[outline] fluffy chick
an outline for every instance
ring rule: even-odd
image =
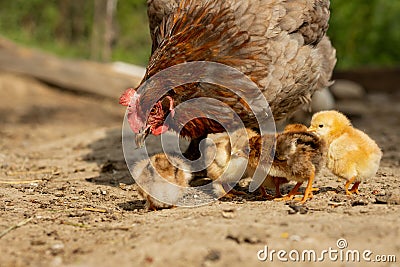
[[[225,195],[225,197],[233,197],[234,194],[244,194],[243,192],[239,192],[235,190],[230,190],[229,184],[237,181],[239,176],[244,177],[251,175],[254,170],[248,168],[247,164],[249,152],[249,148],[248,143],[250,138],[258,134],[250,129],[241,129],[234,131],[230,138],[227,133],[210,135],[209,138],[215,143],[215,158],[214,155],[212,146],[208,146],[206,149],[206,161],[211,163],[207,169],[207,176],[214,181],[214,192],[218,195]],[[225,194],[229,191],[230,194]]]
[[[315,176],[319,173],[324,161],[325,142],[316,135],[312,133],[304,132],[285,132],[278,135],[277,140],[276,151],[273,165],[276,164],[276,173],[290,181],[296,181],[297,183],[293,189],[289,192],[287,196],[283,197],[282,200],[289,200],[293,199],[295,195],[299,194],[298,190],[305,181],[308,181],[303,197],[301,200],[302,203],[313,196],[312,191],[319,190],[312,187]]]
[[[280,191],[280,185],[290,182],[284,177],[280,177],[286,174],[279,170],[287,168],[285,162],[282,162],[275,160],[272,163],[270,170],[266,178],[262,184],[259,189],[261,193],[261,198],[271,199],[283,197]],[[302,124],[289,124],[284,128],[283,133],[294,132],[307,132],[308,128]],[[275,195],[271,196],[266,193],[265,188],[272,190],[276,189],[275,190]],[[257,139],[253,139],[251,142],[251,147],[255,146],[254,142]],[[252,163],[253,166],[256,163]]]
[[[132,174],[138,186],[138,190],[140,194],[146,201],[146,208],[149,210],[155,210],[165,208],[170,208],[174,206],[182,196],[185,187],[189,187],[189,182],[192,177],[189,167],[181,158],[174,156],[167,156],[162,153],[153,156],[149,159],[142,160],[135,165]],[[167,159],[169,158],[175,165],[175,166]]]
[[[327,157],[327,167],[336,175],[347,180],[345,186],[346,194],[359,193],[358,188],[362,180],[370,178],[374,176],[379,168],[382,152],[376,143],[370,137],[360,130],[353,128],[351,123],[347,117],[341,113],[336,111],[321,111],[313,115],[309,131],[315,132],[324,139],[328,146]],[[353,182],[354,184],[350,190],[348,188]]]
[[[273,161],[268,174],[260,189],[262,196],[268,198],[275,198],[279,200],[291,200],[298,192],[299,187],[306,181],[308,182],[304,196],[300,201],[304,203],[307,199],[312,197],[312,191],[317,190],[312,188],[312,184],[316,174],[318,173],[323,163],[323,156],[325,145],[324,141],[314,134],[307,132],[307,126],[300,124],[292,124],[287,126],[283,132],[276,135],[276,149]],[[291,181],[297,181],[296,186],[291,190],[287,196],[281,198],[280,185]],[[261,139],[272,138],[268,135],[261,137],[250,139],[251,147],[257,151],[257,144],[261,143]],[[267,195],[264,188],[275,189],[275,196],[273,197]],[[249,160],[252,166],[258,163],[258,160]]]

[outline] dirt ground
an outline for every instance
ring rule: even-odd
[[[269,250],[316,250],[319,254],[322,250],[337,249],[337,239],[344,238],[348,243],[346,250],[372,250],[372,260],[377,255],[396,255],[397,263],[371,263],[371,266],[399,266],[400,258],[400,135],[400,95],[371,94],[364,100],[344,104],[358,115],[351,117],[354,124],[375,139],[384,152],[381,166],[375,178],[363,183],[358,196],[345,196],[342,183],[326,171],[316,179],[316,186],[322,189],[302,207],[271,201],[257,201],[252,195],[230,201],[218,201],[206,206],[195,208],[180,208],[150,212],[144,211],[144,203],[138,195],[123,158],[121,143],[121,128],[124,110],[114,101],[68,93],[49,87],[29,78],[0,73],[0,266],[213,266],[288,266],[274,255],[273,262],[269,258],[264,262],[258,260],[257,253],[267,246]],[[360,262],[330,261],[327,257],[324,262],[306,262],[307,266],[360,266]],[[287,193],[291,185],[282,190]]]

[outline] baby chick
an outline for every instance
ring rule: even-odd
[[[293,199],[295,195],[299,194],[298,190],[305,181],[308,181],[301,203],[303,203],[309,198],[313,196],[312,191],[319,190],[312,187],[313,180],[320,170],[323,164],[323,158],[325,146],[325,142],[314,134],[306,132],[285,132],[278,135],[276,149],[273,166],[275,167],[275,171],[279,176],[284,177],[288,180],[297,182],[296,186],[281,200],[289,200]]]
[[[132,174],[138,186],[138,190],[140,194],[146,201],[146,208],[149,210],[155,210],[165,208],[170,208],[174,206],[182,196],[184,188],[189,186],[189,182],[192,176],[188,166],[179,157],[169,156],[169,159],[178,167],[176,167],[170,162],[165,154],[161,153],[153,156],[149,159],[142,160],[135,165]]]
[[[323,161],[324,142],[315,135],[307,132],[307,126],[300,124],[291,124],[286,127],[282,133],[277,134],[276,139],[276,149],[274,159],[270,169],[268,175],[260,188],[263,197],[272,198],[265,193],[265,187],[271,189],[275,189],[275,194],[274,198],[278,200],[290,200],[294,198],[303,182],[308,181],[308,184],[304,196],[300,201],[304,203],[307,199],[312,197],[312,191],[317,190],[311,187],[315,176],[319,171]],[[291,181],[297,181],[296,186],[291,190],[287,196],[281,199],[280,185]],[[257,142],[254,138],[251,142],[251,146],[254,147],[253,140]],[[264,136],[260,138],[269,138],[269,136]],[[254,164],[252,160],[250,164]]]
[[[372,177],[375,175],[378,169],[382,155],[381,151],[377,144],[367,135],[363,132],[352,127],[351,123],[347,117],[341,113],[336,111],[321,111],[313,115],[309,131],[315,132],[325,140],[328,146],[327,159],[327,167],[336,175],[347,180],[346,184],[344,185],[347,195],[354,193],[359,194],[358,188],[361,181]],[[355,183],[350,190],[348,189],[351,183]]]
[[[281,165],[286,163],[278,162],[280,161],[275,160],[272,164],[270,171],[268,175],[259,189],[261,193],[261,197],[264,198],[269,199],[280,198],[283,196],[282,195],[280,191],[280,187],[281,185],[289,182],[285,177],[280,177],[276,175],[282,175],[282,173],[278,170],[282,168]],[[286,125],[283,131],[284,133],[291,132],[305,132],[308,130],[307,126],[306,126],[302,124],[290,124]],[[265,188],[271,189],[271,190],[275,189],[275,194],[274,196],[270,196],[266,193]]]
[[[247,160],[249,152],[248,142],[249,139],[257,134],[250,129],[238,129],[231,136],[231,142],[227,133],[211,135],[208,137],[212,139],[216,147],[215,158],[212,158],[215,153],[211,153],[212,147],[208,146],[206,150],[206,160],[211,162],[207,169],[207,176],[214,181],[214,192],[218,195],[225,195],[225,197],[232,197],[236,194],[246,194],[235,190],[230,190],[229,184],[238,181],[238,177],[245,177],[251,175],[254,170],[247,168]],[[225,194],[228,192],[229,190],[229,194]]]

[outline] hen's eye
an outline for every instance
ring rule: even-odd
[[[317,127],[322,128],[325,126],[322,124],[321,124]]]

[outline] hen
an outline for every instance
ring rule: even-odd
[[[275,120],[282,120],[297,109],[308,103],[315,91],[329,85],[332,72],[336,62],[335,51],[326,35],[329,17],[329,0],[299,0],[295,1],[273,0],[232,0],[218,1],[196,0],[148,0],[148,11],[152,41],[152,53],[142,84],[154,75],[167,68],[182,63],[197,61],[207,61],[219,63],[235,68],[254,82],[268,101]],[[236,112],[247,128],[260,128],[249,104],[239,97],[236,92],[224,87],[204,82],[186,84],[173,88],[164,96],[159,87],[149,87],[139,95],[134,88],[127,89],[120,99],[121,105],[130,105],[128,109],[128,120],[132,129],[136,134],[137,144],[142,144],[148,134],[160,135],[169,129],[180,132],[180,136],[199,140],[211,133],[216,133],[225,131],[222,125],[232,125],[236,121],[220,106],[205,102],[200,109],[195,107],[184,112],[175,112],[175,107],[188,100],[201,97],[213,98],[226,104]],[[205,112],[218,115],[219,122],[201,115]],[[154,106],[151,101],[155,97],[161,97]],[[189,121],[182,128],[178,121]],[[198,116],[194,119],[188,117],[191,112]],[[171,84],[165,83],[164,89]],[[198,72],[205,71],[199,68]]]

